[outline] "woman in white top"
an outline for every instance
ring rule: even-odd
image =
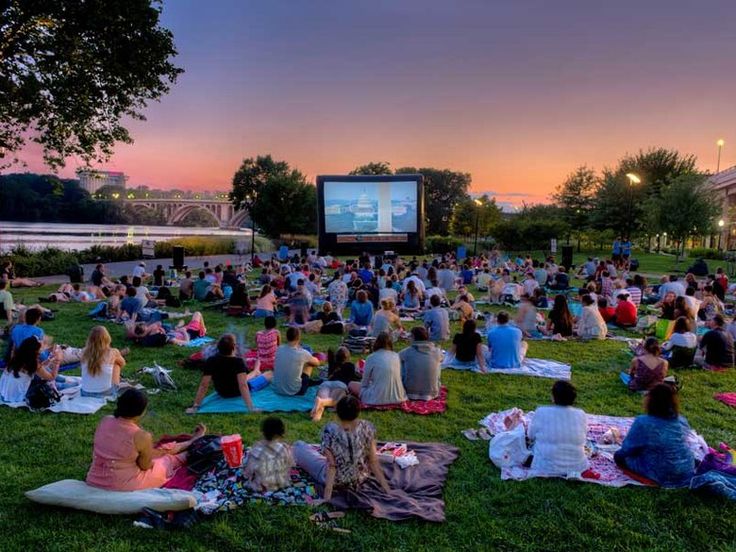
[[[559,380],[552,387],[553,406],[543,406],[536,409],[528,430],[528,436],[533,442],[533,452],[532,469],[546,475],[554,475],[565,476],[569,474],[579,474],[588,469],[588,462],[585,452],[587,429],[587,417],[584,411],[573,407],[576,397],[576,389],[570,382]]]
[[[353,394],[359,396],[363,403],[369,405],[377,405],[398,404],[406,401],[407,397],[401,377],[401,363],[399,355],[393,351],[392,341],[389,335],[383,331],[377,338],[374,344],[373,353],[366,358],[363,377],[361,382],[350,382],[348,389]]]
[[[589,294],[584,294],[581,299],[582,305],[581,314],[578,320],[577,327],[577,332],[578,336],[584,339],[605,339],[607,332],[607,326],[601,314],[593,297]]]
[[[81,354],[81,395],[102,397],[114,394],[120,382],[120,373],[126,362],[118,349],[111,347],[111,338],[107,329],[102,326],[94,326],[90,332],[84,349]]]
[[[697,337],[691,330],[691,322],[685,317],[679,317],[675,322],[672,335],[669,340],[662,344],[661,350],[669,355],[664,355],[669,361],[669,368],[681,368],[693,366],[697,345]]]
[[[57,346],[54,350],[54,354],[50,356],[48,360],[41,362],[39,358],[42,346],[40,341],[35,337],[27,337],[15,351],[9,364],[0,377],[0,401],[8,403],[23,403],[33,378],[38,378],[53,383],[57,376],[62,356],[62,352]]]

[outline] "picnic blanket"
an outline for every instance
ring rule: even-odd
[[[714,399],[723,403],[731,407],[736,408],[736,393],[732,392],[725,392],[723,393],[718,393],[714,395]]]
[[[611,487],[620,487],[628,485],[636,485],[653,486],[653,483],[630,472],[621,469],[614,463],[613,454],[620,448],[620,444],[604,444],[602,436],[613,427],[618,431],[622,438],[627,434],[635,418],[606,416],[587,414],[588,428],[586,451],[589,461],[589,470],[581,474],[569,475],[566,479],[589,482]],[[501,480],[524,480],[539,477],[561,477],[519,466],[501,469]],[[494,435],[505,430],[504,420],[514,409],[492,413],[479,422]],[[702,460],[708,451],[708,446],[700,435],[691,430],[687,438],[687,443],[697,460]],[[523,420],[527,427],[533,416],[533,411],[523,414]]]
[[[488,366],[488,373],[531,376],[566,380],[570,381],[572,366],[548,359],[543,359],[525,358],[520,367],[516,368],[499,368]],[[465,364],[471,368],[462,366],[464,364],[458,364],[447,361],[448,354],[442,365],[443,368],[447,368],[459,370],[469,370],[478,372],[477,364]]]
[[[362,403],[362,409],[386,411],[389,410],[402,410],[403,412],[421,415],[440,414],[445,412],[447,408],[447,396],[448,392],[447,387],[442,386],[439,397],[427,401],[417,400],[409,400],[402,403],[383,405],[369,405]]]
[[[269,385],[263,389],[250,394],[255,407],[265,412],[272,412],[281,411],[285,412],[302,411],[310,411],[313,406],[318,386],[309,387],[303,396],[285,396],[276,394],[273,387]],[[249,412],[241,397],[223,398],[214,391],[202,401],[198,413],[245,413]]]
[[[87,397],[81,396],[81,388],[78,386],[60,390],[61,400],[45,410],[56,413],[60,413],[64,412],[78,414],[94,414],[107,404],[108,400],[114,400],[111,398],[105,398]],[[0,401],[0,406],[7,406],[13,408],[26,408],[29,406],[24,402],[8,402]],[[66,376],[67,380],[76,380],[81,382],[81,378],[69,376]]]
[[[212,337],[204,336],[206,337],[201,337],[193,339],[187,342],[182,344],[182,346],[190,347],[192,348],[201,347],[216,340]]]

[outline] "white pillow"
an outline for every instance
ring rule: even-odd
[[[196,498],[191,492],[174,489],[151,489],[131,491],[113,491],[96,488],[88,485],[82,481],[68,479],[43,486],[37,489],[26,492],[25,496],[32,501],[48,505],[60,506],[106,514],[137,514],[144,508],[150,508],[157,511],[179,511],[191,508],[196,505]]]

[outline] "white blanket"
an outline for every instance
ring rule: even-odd
[[[80,395],[80,386],[77,386],[60,391],[61,399],[59,402],[44,410],[47,410],[56,413],[62,412],[80,414],[94,414],[107,404],[113,398],[106,398],[84,397]],[[26,402],[4,402],[0,400],[0,406],[8,406],[12,408],[27,408]],[[66,376],[67,381],[72,380],[77,380],[81,382],[81,378],[69,376]]]
[[[547,359],[543,359],[525,358],[520,367],[516,368],[500,368],[488,366],[488,373],[494,373],[510,375],[521,375],[565,380],[569,381],[571,378],[571,366],[563,363]],[[458,370],[467,370],[475,372],[480,371],[476,363],[458,363],[448,351],[443,362],[442,367]]]

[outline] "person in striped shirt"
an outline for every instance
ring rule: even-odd
[[[629,278],[626,280],[627,286],[627,290],[629,294],[629,300],[637,306],[637,308],[640,306],[642,297],[642,292],[639,287],[635,286],[633,278]]]

